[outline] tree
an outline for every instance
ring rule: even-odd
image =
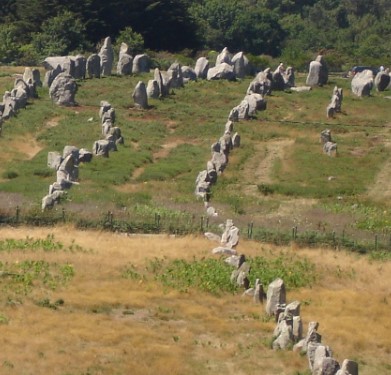
[[[44,57],[56,55],[65,55],[75,51],[80,52],[91,47],[84,37],[85,33],[85,27],[79,18],[73,13],[68,11],[64,11],[56,16],[49,19],[43,23],[42,28],[43,31],[33,34],[32,40],[32,44],[40,55]]]

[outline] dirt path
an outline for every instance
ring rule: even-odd
[[[252,182],[245,187],[245,193],[249,194],[254,193],[258,194],[258,190],[257,186],[261,184],[268,184],[272,183],[272,170],[277,160],[283,160],[286,156],[287,150],[293,145],[294,141],[293,139],[277,139],[274,140],[257,144],[255,151],[253,156],[247,164],[246,170],[244,172],[245,179]]]

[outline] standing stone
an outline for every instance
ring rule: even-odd
[[[114,59],[114,53],[110,37],[106,37],[102,46],[99,53],[100,59],[100,66],[101,64],[100,71],[102,76],[110,76],[112,72],[112,68]]]
[[[88,57],[86,66],[88,77],[91,78],[100,78],[101,72],[101,59],[99,55],[97,54],[92,54]]]
[[[326,358],[331,357],[331,354],[329,348],[323,345],[318,345],[314,353],[313,361],[312,366],[312,374],[315,375],[323,375],[323,363]]]
[[[327,83],[328,79],[328,69],[326,64],[322,55],[320,55],[313,61],[311,61],[309,68],[309,72],[306,81],[306,85],[313,87],[316,86],[321,86]]]
[[[121,44],[117,66],[117,74],[120,75],[129,75],[132,73],[133,59],[129,52],[129,48],[127,44],[125,43],[121,43]]]
[[[170,87],[174,88],[178,88],[183,87],[183,78],[182,74],[181,65],[177,62],[172,64],[171,65],[167,71],[167,72],[171,77],[170,83],[171,81]]]
[[[61,73],[63,72],[62,67],[59,65],[57,65],[56,68],[49,70],[45,73],[45,75],[43,85],[45,87],[50,87],[55,78]]]
[[[41,88],[42,84],[40,77],[40,73],[39,69],[36,68],[32,69],[28,67],[26,67],[23,76],[23,80],[28,83],[29,79],[32,79],[32,81],[35,85],[36,87],[40,86]]]
[[[247,61],[247,65],[243,52],[238,52],[240,53],[235,54],[232,59],[232,64],[234,68],[234,72],[237,78],[243,78],[245,77],[248,63],[248,59]]]
[[[197,77],[198,78],[202,79],[206,79],[207,77],[207,73],[209,69],[209,62],[207,58],[205,57],[201,57],[197,59],[194,71]]]
[[[358,363],[354,361],[347,359],[345,359],[342,364],[340,370],[335,374],[338,375],[358,375]]]
[[[77,55],[74,60],[75,64],[74,73],[74,78],[77,79],[85,79],[86,75],[86,68],[87,62],[86,58],[82,55]]]
[[[323,359],[323,360],[321,372],[320,374],[323,375],[335,375],[338,371],[340,368],[338,361],[333,358],[329,357],[327,357]]]
[[[73,77],[65,73],[60,73],[54,80],[49,90],[49,94],[51,98],[56,104],[64,106],[76,106],[75,97],[77,90],[77,85]]]
[[[184,83],[186,83],[189,81],[195,81],[197,80],[197,76],[194,69],[188,66],[183,66],[181,67],[182,75]]]
[[[218,66],[219,64],[226,63],[230,65],[232,64],[232,57],[227,47],[225,47],[218,56],[217,56],[215,65]]]
[[[133,62],[132,70],[133,74],[137,74],[147,72],[149,72],[151,63],[149,56],[146,54],[139,54],[134,57]]]
[[[375,87],[377,91],[385,91],[389,85],[391,80],[391,78],[388,72],[384,71],[380,71],[376,76],[374,82]]]
[[[267,314],[271,315],[275,315],[277,310],[277,306],[286,303],[286,292],[284,283],[281,278],[278,278],[269,284],[267,292],[267,302],[265,308]]]
[[[135,105],[136,108],[147,109],[148,107],[148,98],[145,84],[141,81],[139,81],[136,86],[132,95]]]
[[[359,73],[356,73],[351,82],[351,87],[352,93],[360,97],[366,96],[370,96],[371,91],[373,87],[374,80],[373,76],[373,72],[371,70],[367,69]]]
[[[149,80],[146,89],[148,98],[152,98],[156,99],[159,98],[160,94],[160,91],[158,83],[156,80]]]

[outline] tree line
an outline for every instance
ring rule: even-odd
[[[33,65],[50,55],[61,55],[96,51],[102,38],[110,35],[114,42],[127,41],[137,53],[140,49],[155,51],[184,52],[192,57],[204,50],[221,50],[224,46],[233,52],[241,51],[254,56],[264,55],[283,59],[299,65],[315,54],[323,53],[336,68],[345,62],[361,64],[380,64],[389,66],[391,61],[391,2],[386,0],[189,0],[67,0],[0,0],[0,63],[7,64],[11,63]]]

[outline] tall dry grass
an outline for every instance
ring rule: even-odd
[[[0,374],[70,374],[74,375],[87,374],[235,374],[243,375],[263,373],[273,375],[306,373],[307,359],[291,351],[272,351],[269,346],[275,323],[264,314],[263,308],[238,295],[226,295],[218,298],[195,290],[185,293],[164,289],[150,278],[146,280],[132,280],[121,278],[121,272],[126,264],[132,263],[142,270],[148,259],[165,257],[176,258],[211,257],[212,243],[201,237],[127,236],[103,232],[77,231],[70,227],[56,228],[0,228],[0,239],[45,238],[49,233],[65,245],[77,244],[86,251],[66,252],[26,252],[16,251],[1,254],[1,262],[13,262],[25,259],[40,259],[60,263],[69,262],[74,266],[75,276],[69,283],[53,291],[42,288],[21,299],[21,303],[11,303],[1,296],[0,314],[8,318],[8,323],[0,325],[1,335]],[[292,252],[309,259],[318,265],[319,282],[311,288],[287,291],[288,301],[302,300],[301,313],[305,326],[312,320],[319,321],[324,343],[332,348],[337,359],[352,358],[360,363],[360,375],[386,374],[387,364],[391,363],[391,331],[389,313],[391,267],[389,263],[371,263],[365,258],[346,253],[315,249],[278,248],[249,241],[241,241],[237,250],[249,256],[261,255],[269,257]],[[62,299],[65,303],[56,310],[39,306],[35,303],[44,298],[54,301]]]

